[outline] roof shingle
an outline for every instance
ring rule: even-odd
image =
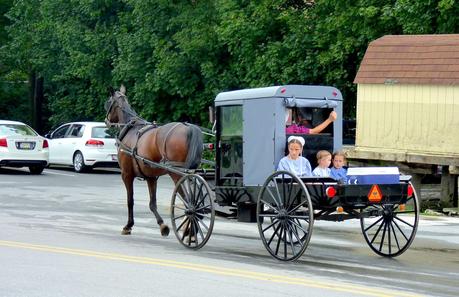
[[[443,84],[454,85],[459,84],[459,34],[445,34],[443,35],[387,35],[376,40],[370,43],[355,78],[354,83],[365,84],[403,83],[410,84]]]

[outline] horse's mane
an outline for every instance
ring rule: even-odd
[[[149,122],[138,115],[136,111],[130,105],[127,97],[123,91],[116,91],[114,96],[118,98],[123,98],[122,103],[122,107],[121,105],[124,115],[125,121],[128,122],[133,118],[135,118],[135,121],[141,123],[145,124],[149,124]]]

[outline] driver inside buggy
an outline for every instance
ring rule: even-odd
[[[337,114],[333,109],[325,120],[315,127],[312,127],[311,123],[312,115],[310,110],[305,108],[295,108],[291,109],[289,107],[286,111],[286,134],[319,134],[324,130],[333,122],[337,119]]]

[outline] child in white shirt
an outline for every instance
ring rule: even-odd
[[[330,177],[331,171],[329,167],[330,167],[332,156],[330,152],[325,150],[321,150],[316,153],[318,165],[312,172],[313,176],[326,177]]]

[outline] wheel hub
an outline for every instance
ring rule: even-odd
[[[393,215],[392,210],[388,208],[385,208],[383,212],[383,216],[386,218],[388,217],[392,217]]]
[[[283,221],[287,220],[288,216],[289,218],[288,212],[284,209],[283,209],[279,211],[277,217],[278,219]]]
[[[191,216],[195,214],[196,212],[195,208],[193,207],[191,208],[186,210],[185,213],[187,216]]]

